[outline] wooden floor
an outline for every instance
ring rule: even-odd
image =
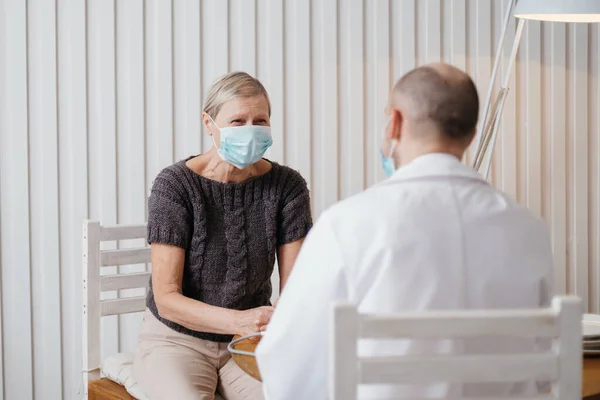
[[[128,394],[124,387],[114,382],[107,379],[101,379],[97,380],[89,381],[88,388],[88,400],[135,400],[135,398]]]

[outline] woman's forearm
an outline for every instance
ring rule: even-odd
[[[280,293],[282,292],[284,287],[291,272],[296,259],[300,251],[304,239],[301,239],[294,242],[288,243],[283,245],[279,247],[277,252],[279,268],[280,282]]]
[[[189,298],[178,292],[174,292],[165,294],[156,299],[158,311],[161,317],[195,331],[216,333],[219,334],[234,334],[238,333],[237,321],[238,319],[236,315],[239,311],[214,306]]]

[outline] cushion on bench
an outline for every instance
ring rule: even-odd
[[[133,373],[133,353],[119,353],[107,358],[102,364],[101,369],[103,376],[123,386],[129,394],[139,400],[150,400],[145,395],[135,380]]]

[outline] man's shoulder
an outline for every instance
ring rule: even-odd
[[[349,197],[329,207],[322,215],[329,220],[334,230],[353,231],[360,229],[365,229],[380,222],[392,213],[396,219],[408,211],[410,207],[394,207],[393,211],[390,208],[389,199],[383,191],[378,187],[372,187]],[[405,192],[409,195],[411,194],[402,188],[397,188],[395,193]]]
[[[335,204],[327,210],[333,214],[339,214],[354,213],[358,215],[364,215],[370,212],[376,214],[385,213],[390,210],[383,209],[391,200],[390,191],[393,191],[393,197],[396,199],[403,199],[408,201],[402,202],[403,207],[399,209],[395,208],[394,212],[399,212],[404,209],[412,207],[409,199],[422,196],[422,191],[416,190],[411,184],[399,184],[397,185],[375,185],[351,196]]]
[[[444,212],[449,204],[442,200],[434,184],[418,188],[413,185],[375,186],[352,196],[329,207],[324,213],[337,228],[352,229],[355,225],[365,227],[380,222],[382,218],[388,220],[393,217],[394,221],[411,221],[413,216],[417,215],[425,208],[429,213],[437,208],[439,212]],[[458,208],[471,208],[471,212],[479,214],[479,218],[495,218],[516,220],[535,229],[548,229],[545,221],[526,207],[520,204],[510,195],[489,185],[478,185],[466,191],[464,198],[459,198]],[[473,190],[478,191],[477,196],[473,196]],[[474,207],[475,203],[484,207]]]
[[[504,202],[504,207],[506,211],[519,216],[522,220],[523,223],[533,224],[537,227],[542,228],[547,228],[546,222],[542,218],[541,216],[537,216],[531,209],[521,204],[512,196],[496,188],[492,188],[493,192],[496,197]]]
[[[363,213],[377,196],[374,188],[369,188],[369,189],[362,191],[336,203],[328,208],[326,212],[329,216],[344,215],[348,213],[355,214],[359,214]]]

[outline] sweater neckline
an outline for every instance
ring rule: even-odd
[[[256,181],[263,180],[268,177],[272,175],[274,170],[279,166],[279,164],[266,158],[261,158],[271,164],[271,168],[266,172],[260,175],[254,176],[246,180],[238,182],[223,182],[212,179],[201,175],[197,173],[187,166],[186,162],[191,159],[199,155],[192,155],[178,162],[185,171],[193,176],[197,179],[206,184],[210,184],[212,187],[219,188],[225,188],[242,187],[248,185],[253,185]]]

